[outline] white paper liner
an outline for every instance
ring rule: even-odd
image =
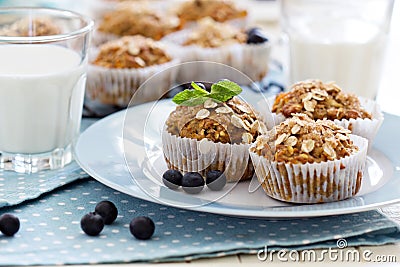
[[[169,62],[162,64],[143,68],[133,69],[112,69],[90,64],[88,68],[86,92],[86,99],[109,105],[114,105],[122,107],[126,107],[136,92],[134,104],[138,104],[158,100],[170,89],[174,82],[178,71],[178,67],[172,67],[180,63],[179,59],[174,59]],[[139,92],[138,90],[142,84],[143,86]]]
[[[162,134],[162,145],[165,159],[169,168],[172,169],[177,169],[185,173],[188,172],[200,172],[205,178],[205,173],[209,170],[219,170],[224,172],[228,182],[235,182],[252,178],[254,171],[249,155],[249,144],[229,144],[215,143],[206,139],[199,141],[195,139],[185,138],[170,134],[165,128]]]
[[[372,119],[362,119],[360,118],[347,120],[347,119],[338,120],[334,120],[334,123],[352,131],[352,134],[364,137],[364,138],[368,139],[368,150],[372,149],[373,142],[376,135],[384,120],[384,116],[379,105],[374,101],[363,97],[359,97],[360,103],[363,108],[372,115]],[[271,126],[278,125],[286,119],[282,114],[278,114],[271,112],[273,104],[275,100],[276,96],[272,96],[267,98],[267,104],[264,99],[257,103],[257,110],[259,110],[261,115],[264,119],[268,128],[271,128]]]
[[[196,45],[182,46],[182,45],[192,30],[186,29],[165,36],[162,40],[175,45],[171,47],[171,52],[183,62],[204,61],[220,63],[230,66],[232,68],[224,67],[218,64],[203,64],[191,65],[190,68],[181,67],[176,82],[183,83],[195,80],[216,81],[223,77],[234,81],[240,84],[249,84],[254,81],[261,81],[269,71],[268,64],[270,58],[271,46],[269,42],[261,44],[234,44],[229,46],[225,46],[217,48],[204,48]],[[238,75],[237,69],[246,75]]]
[[[253,152],[250,153],[257,177],[267,195],[271,197],[285,202],[302,203],[322,203],[342,200],[354,196],[360,189],[362,177],[359,174],[364,172],[367,152],[368,140],[362,137],[350,134],[350,138],[359,149],[356,153],[347,157],[337,160],[318,163],[295,164],[271,162],[265,158]]]

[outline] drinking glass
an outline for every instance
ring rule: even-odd
[[[307,79],[319,79],[325,81],[334,81],[346,91],[365,97],[375,99],[380,82],[382,66],[393,6],[395,0],[281,0],[282,18],[282,27],[287,37],[289,52],[289,82],[293,83]]]
[[[42,8],[0,8],[0,164],[0,169],[9,170],[24,173],[32,173],[47,169],[59,169],[71,162],[73,144],[79,133],[80,127],[86,78],[87,52],[93,23],[91,19],[70,11]]]

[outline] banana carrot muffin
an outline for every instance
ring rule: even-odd
[[[124,107],[128,104],[134,94],[138,92],[139,87],[149,78],[159,72],[143,90],[140,102],[145,102],[159,99],[164,93],[168,91],[176,76],[176,68],[169,68],[179,63],[178,59],[173,59],[166,50],[162,43],[153,40],[139,35],[134,36],[126,36],[116,40],[110,41],[100,46],[98,51],[94,51],[94,58],[89,65],[86,95],[89,100],[97,101],[104,104],[114,105]]]
[[[0,35],[7,36],[22,36],[20,37],[29,36],[46,36],[60,34],[61,30],[55,23],[55,22],[50,19],[45,17],[39,18],[27,18],[21,19],[9,25],[0,28]]]
[[[279,94],[275,99],[272,108],[272,112],[278,115],[275,121],[279,123],[286,118],[290,118],[293,114],[300,113],[305,114],[312,119],[316,120],[321,119],[326,119],[331,120],[340,125],[352,131],[353,134],[359,135],[367,138],[371,144],[383,120],[383,115],[378,104],[374,101],[368,99],[360,98],[353,94],[345,93],[338,85],[333,82],[325,83],[319,80],[305,80],[297,83],[293,85],[290,91]]]
[[[249,76],[244,79],[234,81],[243,84],[248,84],[254,81],[258,81],[265,77],[268,71],[268,63],[271,49],[269,41],[267,37],[263,35],[261,31],[257,30],[246,31],[226,23],[215,22],[212,18],[208,17],[200,20],[198,24],[192,29],[186,29],[166,36],[163,40],[172,44],[176,47],[172,51],[180,58],[182,62],[195,62],[204,61],[221,63],[229,66]],[[201,68],[201,64],[198,64],[198,69],[188,69],[182,68],[178,76],[178,82],[186,83],[199,77],[205,80],[213,81],[222,76],[217,70],[206,68]],[[227,73],[223,75],[233,80]],[[257,35],[258,38],[253,38]]]
[[[263,122],[259,120],[251,106],[235,95],[241,93],[241,88],[232,82],[225,80],[213,84],[210,94],[203,89],[199,90],[197,84],[193,84],[194,89],[185,91],[173,99],[178,105],[174,111],[168,117],[162,137],[164,156],[170,169],[177,169],[184,172],[199,172],[204,174],[210,170],[217,170],[225,172],[228,182],[249,179],[253,176],[254,170],[249,157],[248,149],[250,144],[261,134],[267,130]],[[190,96],[199,92],[203,95],[199,98],[194,100]],[[219,95],[229,96],[224,98],[212,98]],[[226,88],[234,88],[234,94]],[[185,101],[179,101],[182,96]],[[226,93],[221,93],[223,89]]]
[[[187,1],[184,1],[178,9],[177,14],[180,18],[186,21],[196,21],[201,19],[205,17],[210,17],[216,21],[220,22],[224,22],[229,20],[246,18],[248,14],[247,10],[237,7],[234,1],[226,0],[191,0]]]
[[[304,114],[293,114],[293,116],[276,126],[265,135],[259,136],[250,149],[250,153],[258,179],[267,195],[283,201],[299,203],[318,203],[335,201],[344,199],[354,196],[359,191],[365,165],[368,141],[364,138],[350,134],[350,131],[326,119],[314,121]]]
[[[164,36],[168,34],[181,29],[182,25],[180,20],[177,16],[163,12],[157,9],[151,8],[147,5],[140,4],[133,2],[122,2],[116,6],[114,10],[112,10],[105,14],[99,22],[99,25],[96,32],[95,31],[94,41],[96,45],[123,36],[135,35],[139,34],[156,40],[160,40]]]

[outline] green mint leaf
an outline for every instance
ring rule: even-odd
[[[211,93],[210,93],[203,89],[198,85],[192,81],[191,85],[193,89],[187,89],[175,95],[175,97],[171,100],[176,104],[184,106],[194,106],[202,104],[208,99],[210,98],[218,102],[223,102],[227,101],[233,97],[240,94],[242,92],[242,88],[237,84],[231,81],[227,80],[222,80],[212,85],[211,89]]]
[[[208,95],[208,92],[203,90],[202,91],[198,90],[193,90],[187,89],[183,91],[177,94],[176,94],[172,100],[173,102],[179,105],[188,106],[193,106],[198,105],[204,103],[207,99],[206,95]]]
[[[192,89],[193,87],[194,89],[194,90],[199,92],[200,93],[204,93],[209,94],[207,91],[200,87],[197,83],[193,82],[191,84]]]
[[[242,92],[242,88],[237,84],[231,81],[227,80],[222,80],[212,85],[211,89],[211,93],[207,96],[210,98],[216,99],[217,100],[223,102],[227,101],[233,97],[240,94]]]

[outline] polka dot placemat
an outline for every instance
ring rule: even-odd
[[[273,250],[284,247],[295,249],[331,247],[336,249],[337,239],[344,239],[348,246],[365,245],[374,245],[400,241],[400,229],[396,224],[378,212],[374,211],[338,216],[284,220],[245,219],[190,211],[159,205],[134,198],[109,188],[91,179],[85,179],[60,188],[35,199],[16,206],[1,208],[0,213],[12,213],[18,216],[21,222],[21,230],[13,237],[0,236],[0,265],[55,264],[71,264],[119,262],[187,260],[204,257],[216,257],[238,253],[255,253],[266,246]],[[115,203],[119,211],[119,216],[113,224],[105,227],[99,236],[91,237],[84,234],[80,228],[80,220],[83,215],[94,210],[95,204],[102,200],[109,200]],[[143,215],[148,216],[154,220],[156,227],[155,235],[149,240],[143,241],[135,239],[129,232],[129,224],[132,218]]]
[[[81,178],[85,178],[90,177],[79,166],[76,162],[72,162],[62,169],[42,171],[34,174],[22,174],[9,171],[0,170],[0,207],[15,205],[27,200],[33,199],[46,192],[52,191],[54,189]],[[91,119],[82,119],[81,130],[84,130],[97,120]]]

